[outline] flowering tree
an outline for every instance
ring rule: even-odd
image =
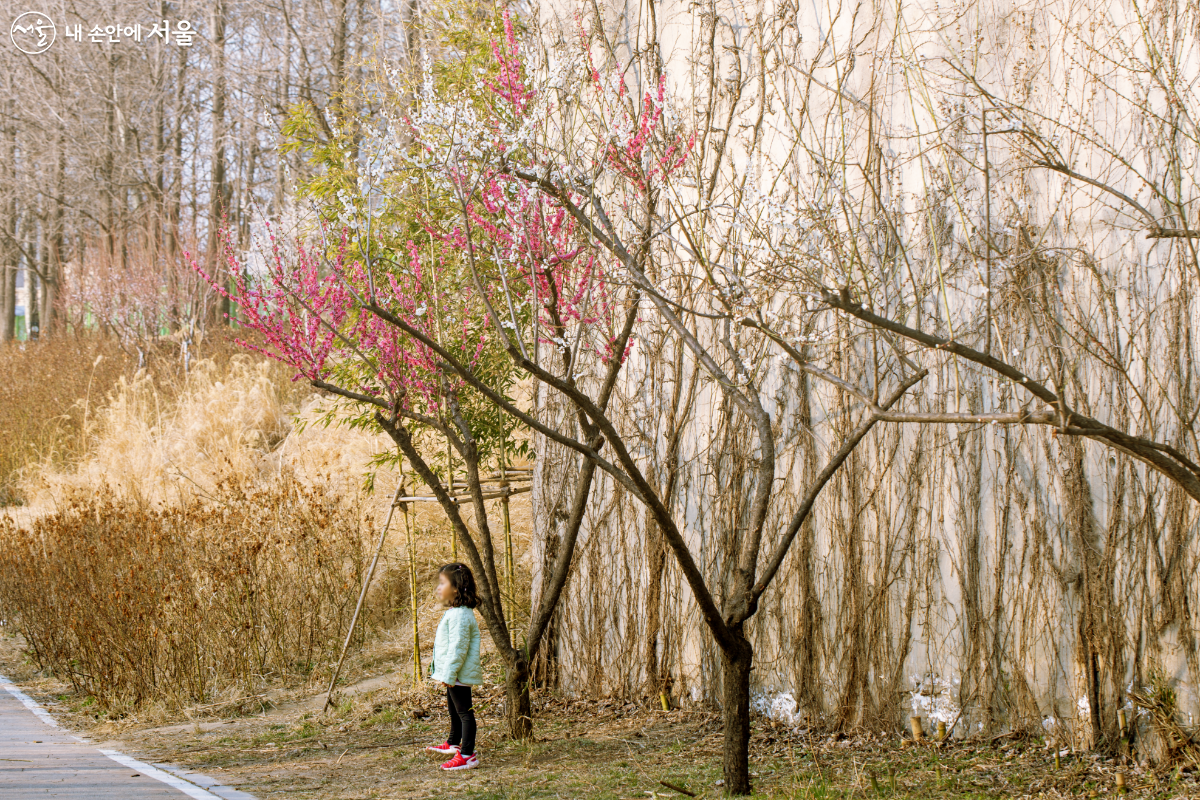
[[[506,667],[507,719],[510,733],[521,739],[531,734],[530,672],[571,569],[575,537],[584,516],[596,466],[593,461],[580,461],[564,514],[565,537],[533,609],[524,639],[514,639],[504,610],[480,472],[507,442],[514,424],[559,437],[555,427],[512,399],[514,368],[509,352],[532,354],[530,362],[572,384],[583,369],[604,376],[596,402],[605,408],[632,342],[636,305],[616,295],[606,276],[607,256],[584,237],[577,222],[548,196],[528,189],[482,160],[471,161],[461,131],[445,123],[448,107],[427,101],[411,119],[399,119],[367,141],[363,151],[373,155],[364,168],[359,193],[339,193],[341,231],[322,224],[319,244],[284,242],[270,229],[256,269],[228,253],[234,291],[227,293],[244,324],[262,334],[259,350],[296,368],[298,377],[349,402],[346,413],[355,425],[376,425],[388,434],[440,502],[480,582],[481,612]],[[420,441],[427,431],[444,437],[464,463],[474,528]],[[489,94],[516,113],[501,122],[518,125],[528,97],[512,93],[511,64],[502,58]],[[397,206],[416,222],[420,233],[395,249],[378,230],[381,218],[402,216]],[[577,431],[589,452],[597,452],[605,445],[595,425],[582,413],[560,422]],[[378,191],[385,185],[390,193],[380,205]],[[427,78],[427,98],[438,95]]]
[[[511,35],[497,46],[497,70],[488,104],[421,103],[410,124],[421,150],[412,162],[439,182],[462,236],[466,272],[478,292],[492,280],[502,285],[480,302],[498,344],[516,368],[594,427],[603,455],[578,436],[531,418],[529,428],[594,465],[615,487],[642,502],[677,565],[721,654],[727,788],[747,792],[748,687],[754,653],[747,627],[808,522],[816,497],[879,421],[928,424],[1042,426],[1056,430],[1067,464],[1084,604],[1079,629],[1094,734],[1102,733],[1101,653],[1106,619],[1118,620],[1112,577],[1100,568],[1080,439],[1096,441],[1149,466],[1195,498],[1195,375],[1189,357],[1195,316],[1189,164],[1188,89],[1177,80],[1190,47],[1170,32],[1181,20],[1145,20],[1123,32],[1119,80],[1091,76],[1101,99],[1092,118],[1077,119],[1079,96],[1068,95],[1052,110],[987,88],[987,76],[970,73],[968,53],[951,58],[956,75],[933,76],[925,54],[896,50],[894,68],[928,83],[904,99],[921,130],[891,129],[875,104],[856,95],[838,70],[852,70],[852,56],[794,60],[792,30],[759,31],[757,87],[736,86],[724,120],[711,107],[685,129],[673,112],[653,32],[645,51],[620,60],[615,42],[591,32],[541,62],[520,51]],[[728,488],[731,523],[716,555],[699,548],[684,505],[647,467],[660,442],[638,430],[641,421],[608,411],[601,365],[614,329],[587,292],[571,295],[582,310],[557,321],[533,313],[523,328],[518,313],[553,293],[548,286],[511,280],[528,254],[515,247],[564,219],[574,220],[574,238],[602,257],[605,308],[640,309],[630,323],[638,341],[670,342],[680,355],[676,379],[717,405],[744,468]],[[793,475],[783,457],[788,434],[814,432],[813,416],[790,391],[795,373],[821,381],[835,399],[823,461]],[[1092,252],[1090,237],[1108,222],[1093,203],[1123,209],[1109,245],[1137,218],[1155,247],[1172,247],[1178,257],[1150,258],[1146,248]],[[1038,193],[1020,184],[1034,171],[1060,176],[1082,218],[1047,207],[1034,219]],[[837,726],[854,725],[869,671],[850,654],[846,696],[838,699]],[[1004,215],[992,214],[994,159],[1004,150],[1010,191]],[[1129,85],[1145,101],[1115,122],[1103,115]],[[636,383],[654,367],[634,348],[617,389]],[[953,87],[978,106],[977,129],[960,107],[933,105]],[[938,382],[907,411],[896,404],[932,370]],[[1083,151],[1096,158],[1104,177],[1083,170],[1071,154]],[[1177,582],[1178,555],[1163,557],[1165,581]],[[1124,386],[1107,420],[1099,413],[1114,385]],[[1165,335],[1124,318],[1130,311],[1140,321],[1170,323]],[[1145,137],[1146,157],[1124,150],[1132,135]],[[695,61],[715,75],[717,55],[698,53]],[[1110,684],[1126,673],[1119,654],[1111,658]],[[978,380],[975,401],[957,389],[963,379]],[[1119,488],[1131,472],[1113,457]],[[564,356],[552,371],[540,348]],[[629,75],[640,75],[648,90],[631,91]],[[745,140],[730,139],[737,122],[745,122]],[[1113,377],[1101,389],[1090,383],[1098,373]],[[1178,552],[1192,535],[1181,531],[1172,547]],[[1158,180],[1157,163],[1174,164]]]
[[[206,323],[217,297],[211,287],[195,273],[187,262],[153,247],[131,243],[124,259],[111,256],[99,240],[82,247],[77,258],[64,265],[58,298],[66,322],[80,331],[94,327],[116,336],[122,347],[137,351],[140,363],[146,352],[165,330],[180,346],[186,371],[192,345],[203,339]]]
[[[645,506],[674,557],[722,655],[726,789],[748,794],[749,698],[753,650],[746,629],[824,487],[884,413],[925,375],[920,369],[899,376],[874,413],[861,414],[797,497],[780,492],[776,450],[784,431],[768,409],[778,373],[764,344],[806,368],[808,359],[761,327],[741,324],[740,297],[705,259],[680,259],[687,245],[664,233],[678,227],[695,243],[703,240],[704,229],[682,224],[683,214],[712,215],[707,198],[692,191],[703,165],[691,162],[695,137],[672,119],[664,78],[651,61],[642,65],[654,79],[639,99],[630,89],[620,64],[595,65],[587,41],[580,39],[568,57],[545,64],[545,81],[537,83],[509,25],[506,39],[495,47],[499,75],[490,85],[493,100],[482,110],[470,104],[421,104],[411,124],[420,151],[416,161],[457,202],[456,241],[466,255],[466,268],[495,336],[515,368],[573,409],[583,435],[550,427],[492,393],[486,397],[551,442],[584,458],[585,471],[598,469]],[[640,435],[607,409],[618,373],[611,367],[628,359],[634,332],[658,331],[678,342],[681,356],[747,427],[753,467],[743,519],[715,574],[708,572],[682,522],[686,510],[672,501],[670,488],[650,479],[633,443]],[[470,364],[446,362],[467,384],[476,386]],[[524,327],[518,311],[531,305],[534,312]],[[759,337],[759,344],[743,342],[743,332]]]
[[[571,563],[570,546],[558,561],[554,581],[536,606],[524,642],[512,636],[503,603],[481,475],[511,434],[512,425],[497,414],[498,403],[515,408],[511,395],[513,372],[500,357],[484,308],[495,301],[488,289],[477,291],[460,266],[462,233],[432,234],[426,247],[409,242],[407,262],[384,269],[347,258],[349,231],[343,230],[328,259],[324,246],[285,245],[270,232],[265,274],[256,274],[232,254],[228,264],[235,290],[227,295],[238,310],[242,324],[261,333],[261,343],[248,345],[289,365],[314,386],[348,401],[344,414],[353,425],[376,425],[388,434],[440,502],[474,571],[480,576],[480,608],[497,649],[506,662],[509,731],[519,738],[530,735],[529,664],[536,655]],[[475,515],[472,528],[458,499],[451,495],[446,474],[432,462],[422,444],[422,432],[432,432],[448,440],[466,467],[465,486]],[[581,519],[589,487],[591,468],[581,473],[572,510],[573,518]],[[537,277],[545,291],[562,291],[562,275],[572,271],[566,265]],[[574,313],[569,294],[561,301],[547,301],[548,316],[569,316]],[[575,291],[603,291],[601,281],[581,271]],[[619,370],[620,359],[610,359],[610,370]]]
[[[966,601],[960,706],[980,714],[981,724],[1010,724],[1022,701],[1004,686],[1023,665],[1000,644],[1016,634],[1021,597],[1039,570],[1006,559],[1014,505],[980,509],[989,487],[1054,483],[1061,511],[1031,502],[1030,527],[1058,523],[1071,578],[1058,587],[1066,615],[1053,634],[1074,645],[1063,666],[1076,669],[1087,706],[1082,726],[1095,746],[1115,746],[1130,675],[1139,675],[1165,622],[1143,623],[1153,612],[1195,634],[1182,609],[1191,590],[1182,554],[1194,541],[1200,470],[1195,425],[1200,406],[1193,348],[1197,333],[1195,179],[1197,97],[1190,79],[1196,62],[1195,11],[1081,4],[1053,17],[1048,33],[1023,32],[1023,50],[991,19],[982,18],[954,44],[934,34],[908,39],[884,18],[849,26],[877,58],[868,67],[850,50],[806,49],[796,21],[758,26],[743,63],[753,70],[735,90],[727,119],[746,123],[745,156],[692,172],[689,185],[663,188],[661,230],[694,265],[709,305],[682,303],[727,325],[734,384],[761,374],[763,352],[783,352],[796,370],[827,384],[868,417],[910,425],[902,454],[917,452],[920,436],[955,436],[979,449],[961,492],[961,588]],[[929,370],[930,377],[904,408],[884,408],[889,384]],[[839,724],[851,724],[857,697],[852,676],[837,708]],[[980,564],[994,567],[992,609],[981,613]],[[852,657],[844,662],[850,675],[867,674]],[[1186,646],[1193,675],[1200,651]],[[720,132],[704,151],[726,147]],[[1036,703],[1025,712],[1040,726]]]
[[[307,380],[360,406],[393,440],[440,500],[481,581],[482,611],[508,669],[509,723],[515,735],[528,733],[528,670],[562,591],[596,472],[642,503],[677,564],[721,655],[726,788],[737,794],[749,793],[750,676],[754,655],[747,627],[809,517],[818,495],[881,418],[926,374],[915,367],[879,377],[871,409],[842,411],[843,432],[829,447],[826,462],[802,477],[780,473],[781,438],[805,424],[802,413],[773,401],[787,368],[806,371],[853,396],[853,386],[810,363],[811,352],[795,334],[776,331],[774,314],[747,314],[752,296],[741,273],[753,251],[719,232],[735,229],[714,199],[728,181],[694,152],[697,138],[674,118],[664,76],[652,57],[639,64],[651,88],[635,94],[608,47],[604,65],[595,64],[586,34],[567,48],[565,56],[534,65],[520,47],[510,20],[504,38],[494,45],[495,67],[482,95],[442,100],[428,77],[409,115],[391,117],[387,128],[367,137],[364,152],[382,154],[363,166],[361,198],[347,198],[340,242],[286,256],[273,241],[264,280],[251,281],[243,265],[233,263],[239,309],[264,336],[267,352],[293,365]],[[636,428],[609,407],[623,380],[635,380],[650,367],[632,344],[647,337],[676,342],[680,360],[706,392],[714,393],[748,442],[747,471],[738,478],[738,523],[715,565],[705,564],[670,485],[650,478]],[[521,648],[510,646],[479,481],[479,466],[487,454],[486,421],[501,413],[577,459],[563,539]],[[421,430],[434,430],[449,440],[466,463],[477,531],[472,531],[413,438]],[[376,248],[372,186],[385,183],[413,202],[423,233],[406,244],[403,255]],[[533,409],[513,401],[507,390],[515,376],[527,376],[539,387]],[[776,304],[792,321],[812,319],[816,310]],[[547,414],[557,398],[570,413]]]

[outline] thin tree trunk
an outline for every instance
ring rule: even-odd
[[[4,178],[10,187],[8,201],[0,210],[4,215],[3,224],[7,227],[0,239],[0,304],[0,342],[13,340],[16,334],[15,321],[17,264],[18,254],[12,243],[17,234],[17,206],[15,194],[16,178],[16,126],[10,123],[4,130],[3,150],[0,154],[0,166],[4,171]],[[13,118],[13,104],[10,100],[6,108],[8,120]]]
[[[286,176],[285,170],[287,156],[280,148],[275,148],[274,156],[275,160],[275,175],[272,207],[268,216],[275,221],[282,218],[287,199]],[[291,35],[290,29],[285,29],[284,43],[282,51],[285,55],[276,84],[276,103],[280,109],[287,109],[291,103],[290,86],[290,73]]]
[[[188,325],[190,331],[194,333],[195,324],[205,321],[207,310],[200,306],[202,294],[192,297],[184,295],[179,281],[180,235],[182,217],[183,165],[183,151],[185,100],[189,48],[179,48],[177,67],[171,79],[177,87],[169,112],[168,128],[166,134],[171,150],[169,168],[164,170],[167,176],[164,188],[164,200],[166,255],[171,277],[171,291],[169,302],[172,315],[180,326]],[[184,361],[186,371],[189,358],[185,354]]]
[[[12,340],[15,334],[15,320],[16,266],[9,262],[10,248],[0,242],[0,343]]]
[[[226,94],[225,57],[225,35],[226,13],[224,0],[217,0],[212,13],[214,71],[212,120],[212,153],[208,243],[207,257],[210,273],[214,277],[223,274],[221,253],[222,247],[221,231],[223,214],[228,204],[228,190],[226,178],[226,145],[225,116]],[[221,297],[217,322],[226,318],[230,311],[229,298]]]
[[[800,616],[795,640],[797,697],[802,706],[814,710],[819,714],[824,712],[826,704],[820,685],[821,657],[821,635],[824,623],[824,615],[816,579],[815,548],[816,532],[815,517],[810,515],[805,521],[801,530],[799,543],[792,558],[798,562],[796,573],[798,586]],[[811,400],[812,390],[810,379],[806,373],[802,373],[799,380],[798,395],[799,405],[797,417],[801,431],[814,429]],[[804,465],[808,475],[816,475],[820,468],[815,443],[809,443],[804,449]]]
[[[168,256],[168,236],[167,232],[169,215],[166,198],[169,141],[167,125],[167,93],[165,89],[165,78],[170,69],[165,59],[155,62],[155,99],[153,120],[154,178],[151,193],[153,198],[150,224],[152,228],[150,240],[155,259],[160,259],[164,269],[163,280],[166,290],[166,300],[164,305],[165,321],[168,333],[174,333],[178,327],[178,311],[176,307],[178,291],[174,257]],[[159,8],[163,17],[167,17],[166,4],[162,3]]]
[[[39,244],[38,251],[39,269],[42,276],[38,310],[39,318],[39,337],[45,337],[51,334],[53,325],[52,312],[55,296],[55,266],[50,251],[50,244],[51,238],[43,221],[39,234]]]
[[[506,665],[505,684],[506,701],[505,710],[505,722],[508,733],[514,740],[523,740],[531,738],[533,734],[532,711],[530,692],[531,674],[528,662],[519,655]]]
[[[734,646],[722,651],[722,712],[724,728],[723,763],[723,774],[726,793],[736,795],[746,795],[751,793],[748,765],[748,756],[750,733],[750,677],[752,666],[753,652],[750,644],[740,629],[734,632]]]
[[[5,243],[0,243],[0,342],[11,341],[15,336],[16,278],[17,271],[16,266],[10,259],[12,252],[10,247]]]
[[[337,118],[336,125],[345,129],[346,122],[343,116],[347,75],[346,73],[348,24],[347,7],[347,0],[336,0],[333,4],[334,23],[332,27],[332,62],[333,80],[331,106]]]
[[[43,335],[57,334],[60,320],[57,298],[60,283],[62,279],[62,264],[64,257],[64,218],[63,201],[66,189],[65,162],[65,137],[60,127],[56,144],[55,177],[55,195],[50,215],[50,225],[47,237],[47,254],[43,261],[46,279],[42,300]]]
[[[32,340],[39,338],[40,334],[39,293],[39,281],[35,269],[35,265],[26,260],[27,305],[26,310],[26,332],[27,339]]]
[[[646,598],[646,617],[644,649],[644,656],[646,675],[646,691],[649,697],[654,698],[664,692],[664,671],[659,661],[659,654],[661,623],[662,588],[666,565],[667,549],[659,528],[652,514],[648,510],[645,514],[647,571],[648,575]]]

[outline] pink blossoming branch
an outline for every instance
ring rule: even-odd
[[[444,164],[445,178],[460,198],[463,225],[445,236],[462,238],[464,228],[477,230],[481,241],[464,243],[494,257],[509,307],[531,301],[536,310],[531,336],[535,343],[597,354],[602,360],[627,358],[633,339],[628,338],[615,348],[622,317],[610,277],[624,259],[617,232],[605,213],[599,213],[602,229],[583,225],[582,208],[596,200],[566,183],[567,166],[547,121],[554,111],[547,96],[531,84],[511,19],[506,15],[504,41],[492,43],[499,77],[484,84],[494,98],[491,120],[480,120],[480,127],[491,132],[490,142],[479,153],[490,153],[472,163],[462,157],[467,148],[455,148]],[[617,205],[627,214],[637,194],[644,197],[656,190],[687,161],[696,139],[671,133],[665,124],[666,82],[660,79],[653,93],[647,91],[640,106],[628,101],[628,89],[622,77],[605,82],[587,55],[591,81],[583,86],[602,119],[611,120],[611,131],[593,137],[589,172],[611,176],[605,183],[614,195],[626,195]],[[496,314],[493,323],[506,342],[517,322],[510,310],[507,321]],[[430,154],[437,150],[435,143],[422,140],[422,130],[411,129],[414,140]],[[450,132],[454,141],[475,141],[479,132]],[[516,266],[518,280],[506,281],[506,265]],[[529,291],[524,297],[513,297],[518,285]],[[618,85],[616,97],[605,88]],[[470,114],[441,115],[461,119]]]
[[[337,245],[283,247],[273,233],[258,271],[228,253],[231,287],[220,286],[220,276],[204,276],[237,307],[247,326],[261,335],[260,351],[289,365],[316,386],[366,407],[439,501],[481,582],[482,610],[507,670],[512,717],[528,727],[528,669],[571,567],[573,542],[586,510],[593,474],[601,468],[634,492],[640,488],[600,453],[606,448],[624,463],[630,459],[605,417],[634,338],[642,289],[627,279],[632,257],[601,209],[599,225],[582,211],[597,201],[587,188],[572,188],[548,125],[547,97],[531,83],[510,19],[505,20],[505,38],[494,46],[496,77],[485,86],[493,103],[417,107],[404,156],[443,209],[448,198],[458,201],[460,213],[421,219],[429,235],[388,258],[370,258],[369,248],[348,246],[350,231],[371,233],[367,224],[344,225]],[[521,648],[513,647],[500,597],[478,467],[497,426],[489,421],[496,413],[582,455],[564,541]],[[647,201],[685,160],[691,144],[672,140],[663,121],[663,87],[629,117],[630,137],[595,140],[589,152],[591,174],[612,183],[615,192]],[[444,433],[466,465],[479,534],[475,536],[462,520],[459,505],[417,447],[409,420]],[[567,432],[508,398],[505,381],[519,371],[572,399],[578,410]],[[539,360],[538,345],[550,345],[548,364]],[[650,237],[643,236],[634,251],[645,254]],[[578,377],[590,371],[587,395]]]
[[[504,41],[493,44],[498,76],[486,85],[495,100],[494,119],[482,121],[494,134],[490,150],[501,159],[470,162],[471,151],[460,148],[441,164],[442,179],[464,199],[462,224],[446,226],[427,221],[432,243],[427,254],[410,241],[406,261],[383,270],[348,256],[346,227],[338,244],[320,251],[297,244],[287,255],[272,230],[263,274],[254,276],[229,248],[226,252],[232,291],[193,263],[194,269],[237,307],[246,326],[260,334],[262,344],[244,344],[295,368],[298,376],[351,399],[430,420],[445,411],[446,397],[469,383],[479,389],[474,373],[490,340],[526,352],[525,343],[551,345],[565,355],[571,381],[581,352],[596,355],[601,364],[625,361],[634,340],[629,321],[630,299],[618,301],[610,275],[629,258],[604,213],[599,226],[581,212],[594,198],[531,174],[554,162],[554,148],[533,136],[518,153],[503,137],[516,124],[528,124],[540,97],[528,77],[511,20],[506,18]],[[640,109],[607,100],[597,70],[590,86],[612,114],[621,118],[630,135],[608,137],[595,153],[595,161],[623,184],[643,193],[678,169],[689,155],[695,139],[668,135],[664,125],[665,81],[646,94]],[[473,255],[465,282],[460,259],[464,250]],[[416,147],[435,150],[416,135]],[[507,320],[494,310],[506,305]],[[622,80],[618,97],[627,94]]]
[[[574,327],[576,345],[606,361],[616,355],[613,350],[620,327],[620,309],[614,299],[604,266],[604,254],[581,237],[578,223],[568,212],[544,193],[532,188],[510,175],[493,172],[480,191],[477,205],[467,205],[467,212],[474,226],[492,248],[498,270],[503,270],[507,264],[517,265],[516,277],[535,302],[537,317],[532,336],[537,343],[566,348]],[[632,339],[624,345],[618,358],[625,359],[632,344]],[[590,331],[598,333],[598,341],[589,337]]]
[[[254,276],[226,241],[226,259],[233,290],[229,291],[193,261],[193,268],[238,308],[241,323],[261,336],[261,343],[241,339],[238,343],[290,366],[312,384],[353,400],[391,409],[428,422],[442,411],[445,393],[461,389],[461,380],[445,374],[439,357],[426,342],[436,341],[443,332],[460,334],[455,344],[467,365],[475,366],[489,338],[487,331],[471,324],[471,316],[462,314],[458,326],[437,318],[435,306],[445,315],[470,306],[470,291],[460,295],[467,303],[454,304],[448,291],[435,288],[445,265],[421,263],[415,244],[409,242],[410,271],[388,277],[387,291],[379,293],[391,319],[403,321],[408,332],[364,308],[366,273],[361,260],[348,260],[347,231],[343,230],[333,256],[326,260],[318,250],[295,241],[293,254],[286,251],[268,224],[269,252],[264,254],[266,273]]]

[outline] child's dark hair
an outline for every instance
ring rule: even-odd
[[[439,570],[440,574],[445,575],[456,592],[456,597],[450,604],[455,607],[464,606],[473,609],[477,607],[478,601],[475,579],[469,567],[465,564],[456,562],[445,565]]]

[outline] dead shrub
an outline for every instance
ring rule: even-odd
[[[37,663],[115,711],[155,700],[173,708],[246,694],[270,683],[316,681],[335,657],[350,621],[367,557],[364,540],[370,534],[366,521],[347,503],[284,475],[265,483],[220,483],[211,502],[162,507],[139,504],[103,490],[91,501],[76,496],[69,504],[22,527],[0,519],[0,609],[13,617]],[[374,625],[370,608],[360,630]]]
[[[1182,766],[1193,769],[1200,768],[1200,746],[1194,729],[1181,725],[1179,721],[1177,693],[1170,682],[1157,670],[1152,670],[1148,677],[1148,685],[1140,689],[1131,688],[1128,693],[1132,702],[1139,711],[1137,719],[1145,718],[1145,724],[1138,727],[1137,744],[1140,753],[1162,771]]]

